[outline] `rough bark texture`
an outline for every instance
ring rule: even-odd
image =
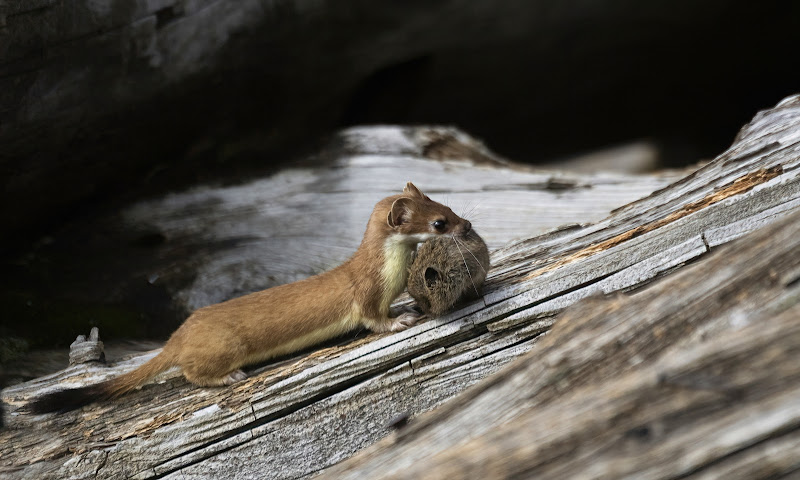
[[[354,458],[325,472],[331,479],[465,475],[518,478],[530,475],[653,478],[744,472],[754,477],[797,472],[797,443],[800,333],[796,325],[800,263],[800,228],[796,212],[800,196],[800,97],[791,97],[745,126],[731,148],[684,178],[589,225],[568,227],[495,250],[483,300],[395,335],[370,335],[260,368],[250,380],[229,389],[192,388],[174,371],[119,401],[96,404],[68,414],[31,417],[17,410],[27,399],[55,386],[94,382],[140,364],[148,358],[134,358],[110,368],[84,365],[3,391],[8,429],[0,434],[0,469],[11,478],[301,478],[320,472],[389,435],[398,418],[411,417],[410,425]],[[593,294],[625,292],[607,301],[594,300],[560,316],[564,309]],[[504,365],[528,352],[524,358],[503,370]],[[416,415],[439,406],[433,413],[417,419]],[[715,248],[743,236],[734,246]],[[444,402],[477,383],[462,396]]]
[[[362,454],[333,468],[320,478],[341,479],[382,478],[599,478],[774,478],[800,473],[800,333],[800,214],[796,213],[755,233],[637,294],[582,301],[562,314],[548,336],[519,361]]]

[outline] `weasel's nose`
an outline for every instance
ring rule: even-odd
[[[471,224],[468,220],[464,220],[463,227],[463,233],[468,233],[471,229]]]

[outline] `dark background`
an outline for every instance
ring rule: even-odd
[[[3,324],[0,328],[5,361],[27,348],[65,344],[93,318],[112,318],[114,327],[104,327],[104,338],[167,336],[186,312],[171,310],[166,292],[143,291],[132,304],[118,304],[86,294],[76,302],[67,283],[82,271],[65,273],[58,247],[82,240],[94,221],[134,201],[208,182],[229,183],[275,171],[316,152],[333,131],[352,124],[452,124],[485,141],[492,150],[508,158],[529,163],[548,162],[643,138],[657,146],[662,167],[685,166],[722,152],[754,114],[799,91],[800,2],[698,1],[541,1],[319,2],[309,11],[289,1],[262,8],[250,1],[222,2],[196,13],[177,0],[155,11],[144,11],[138,2],[117,0],[101,15],[79,0],[69,8],[57,1],[6,1],[0,12],[0,86],[0,167],[4,195],[0,215],[3,226],[0,284]],[[157,236],[141,235],[142,247],[164,241]],[[126,274],[122,267],[108,275],[110,280]],[[100,268],[86,257],[87,268]]]

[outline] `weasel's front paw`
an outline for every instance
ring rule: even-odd
[[[248,377],[246,373],[239,369],[237,369],[227,375],[223,380],[223,385],[232,385],[247,379]]]
[[[414,312],[405,312],[394,319],[394,320],[391,326],[391,331],[396,332],[404,330],[415,325],[423,316],[419,314]]]

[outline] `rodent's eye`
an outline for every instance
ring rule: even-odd
[[[444,220],[437,220],[432,223],[432,224],[434,228],[438,231],[442,231],[445,229],[446,225],[446,221]]]

